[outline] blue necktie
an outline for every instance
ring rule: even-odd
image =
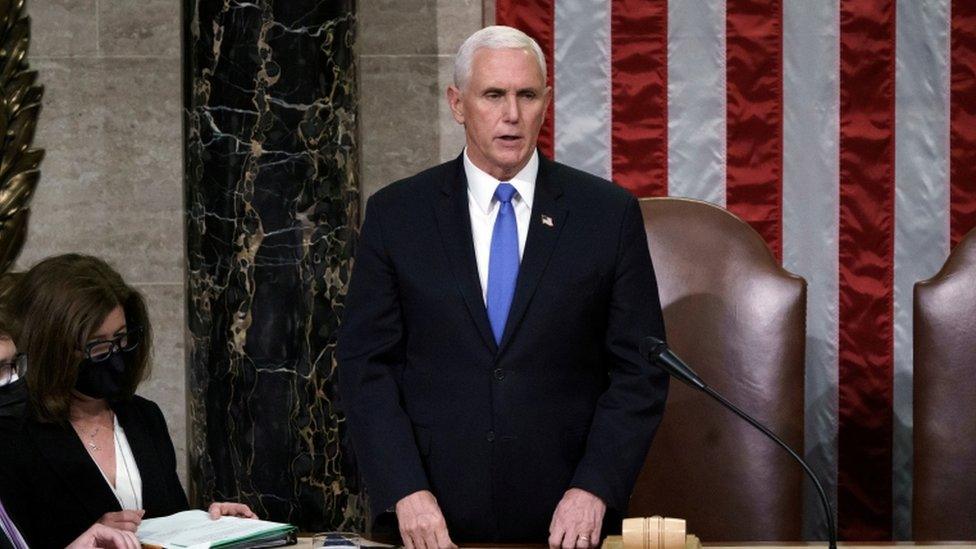
[[[491,240],[486,298],[487,312],[496,343],[501,341],[514,294],[519,266],[519,247],[517,227],[514,209],[511,201],[517,191],[510,183],[500,183],[495,192],[495,198],[499,201],[500,206],[494,226]]]

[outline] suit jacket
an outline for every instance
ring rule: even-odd
[[[462,157],[381,189],[368,202],[338,346],[340,397],[370,497],[374,517],[391,509],[402,496],[428,488],[436,495],[454,541],[545,541],[554,507],[568,488],[577,486],[601,497],[611,511],[623,512],[664,408],[668,377],[639,357],[638,342],[645,335],[664,337],[663,321],[639,205],[627,191],[601,179],[541,157],[528,234],[511,309],[501,342],[496,346],[484,305],[473,246]]]
[[[0,500],[0,519],[3,523],[0,527],[0,549],[22,549],[23,546],[19,542],[15,544],[14,539],[23,538],[19,530],[13,522]]]
[[[30,546],[40,548],[64,547],[99,519],[104,513],[121,510],[120,505],[71,425],[37,422],[28,408],[24,416],[17,418],[3,418],[0,422],[0,438],[3,442],[0,452],[0,498]],[[188,509],[186,497],[176,473],[175,451],[159,407],[149,400],[136,396],[129,400],[113,404],[113,409],[126,435],[141,476],[144,518],[163,516]]]
[[[0,549],[15,549],[12,541],[0,530]]]

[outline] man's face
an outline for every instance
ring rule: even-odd
[[[452,86],[448,88],[447,96],[454,118],[465,127],[468,156],[475,165],[497,179],[507,181],[517,174],[526,164],[535,149],[538,135],[550,100],[551,89],[546,87],[541,70],[533,54],[525,49],[478,49],[473,56],[470,78],[462,91]]]

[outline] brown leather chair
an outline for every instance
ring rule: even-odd
[[[914,444],[913,532],[915,540],[976,540],[976,231],[970,231],[950,254],[944,266],[933,278],[916,283],[914,290],[914,425],[913,430]]]
[[[803,446],[806,281],[782,269],[759,236],[748,224],[722,208],[704,202],[678,198],[654,198],[641,200],[649,246],[658,280],[669,346],[719,392],[760,421],[801,453]],[[803,470],[781,448],[702,393],[673,379],[665,413],[630,502],[629,516],[659,515],[687,519],[687,531],[706,541],[781,541],[801,539]]]

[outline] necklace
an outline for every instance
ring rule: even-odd
[[[101,447],[95,443],[95,437],[101,429],[101,425],[97,425],[88,435],[89,439],[86,444],[90,450],[90,452],[96,452],[101,450]]]
[[[96,442],[96,437],[100,432],[103,426],[103,425],[97,423],[100,420],[96,419],[94,427],[89,429],[88,427],[82,425],[80,421],[72,421],[72,424],[82,441],[88,451],[93,454],[102,450],[102,446]]]

